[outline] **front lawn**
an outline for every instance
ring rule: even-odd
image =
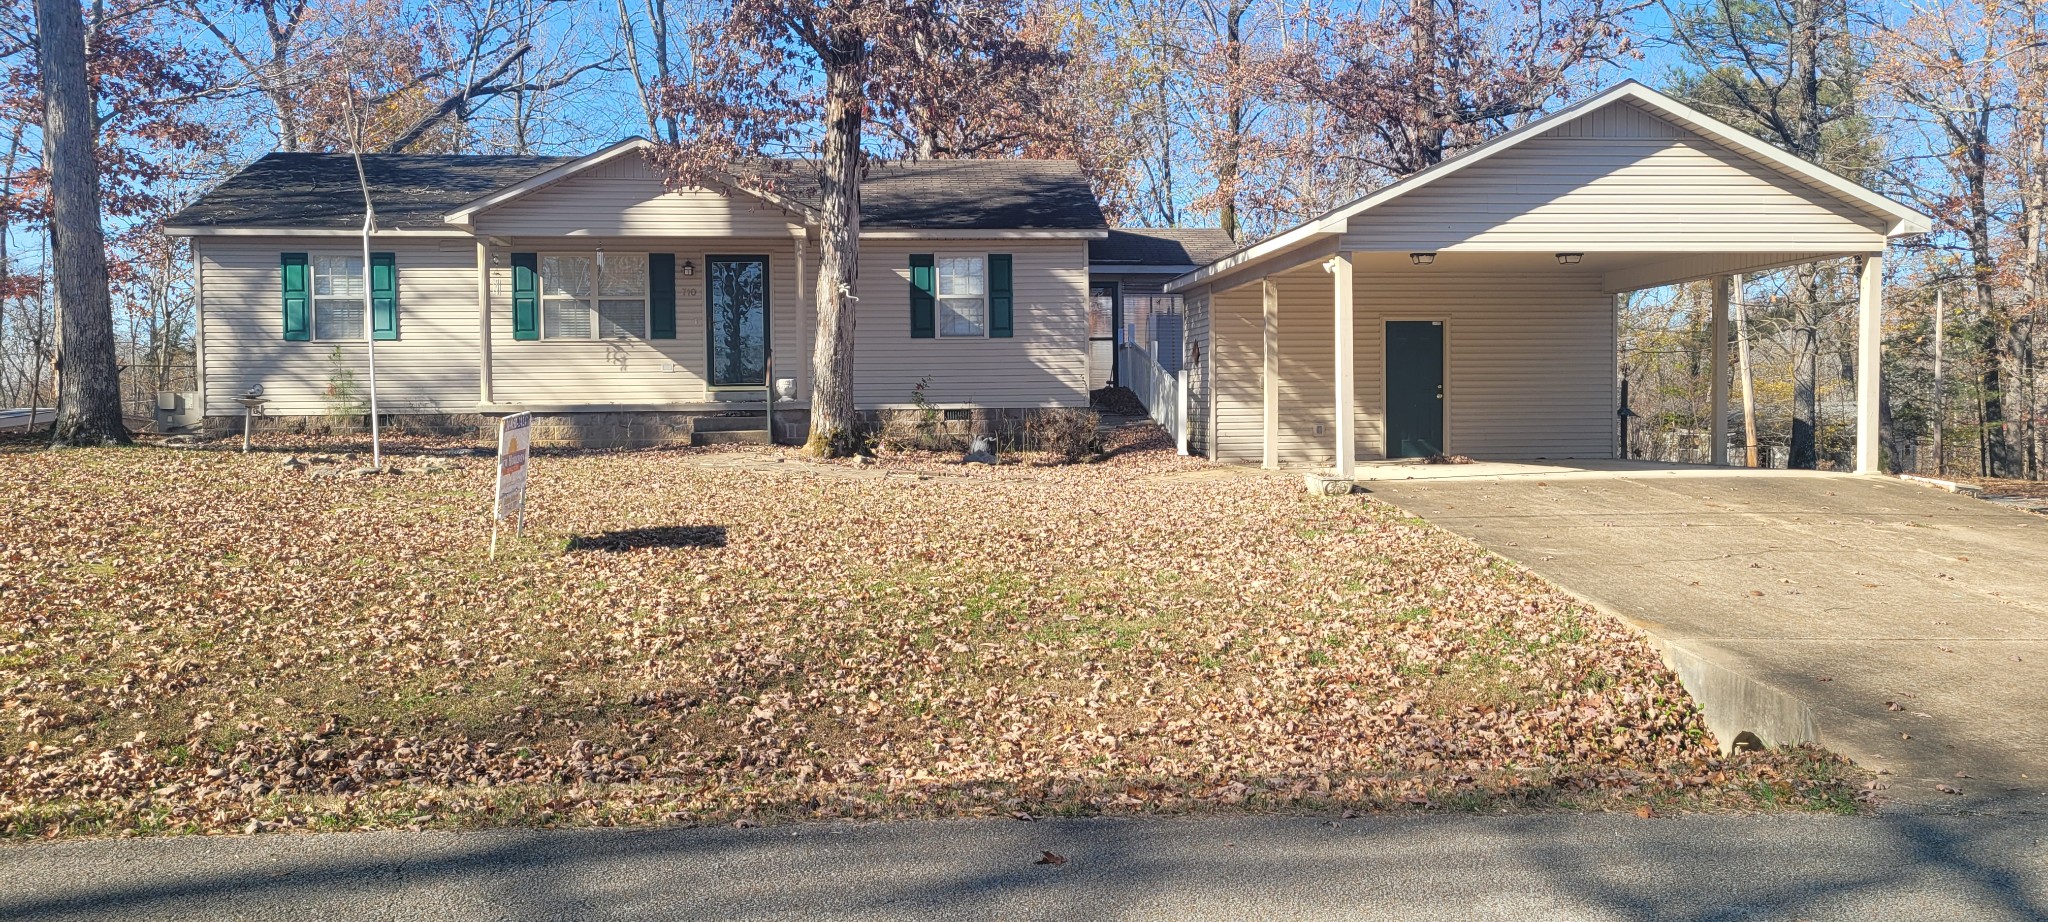
[[[1342,808],[1855,809],[1856,772],[1812,751],[1719,759],[1691,703],[1638,636],[1473,546],[1367,498],[1311,499],[1291,480],[1216,469],[1146,443],[1097,464],[1063,468],[806,464],[785,453],[684,450],[543,455],[534,462],[527,535],[487,560],[491,459],[469,457],[431,474],[419,456],[399,456],[400,476],[320,477],[281,464],[287,453],[148,448],[50,452],[25,443],[0,448],[0,830],[15,836],[299,828],[752,821],[798,818]]]

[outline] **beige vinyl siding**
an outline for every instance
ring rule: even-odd
[[[711,189],[671,190],[642,156],[628,154],[481,213],[473,221],[480,232],[498,236],[604,236],[730,237],[790,236],[793,218],[782,210],[742,193],[727,194]]]
[[[1352,218],[1341,249],[1396,251],[1435,250],[1617,250],[1646,252],[1753,251],[1873,251],[1882,248],[1887,221],[1724,146],[1631,105],[1615,105],[1591,112]]]
[[[1215,460],[1249,463],[1262,462],[1263,414],[1263,313],[1261,289],[1257,283],[1213,294],[1209,310],[1211,367],[1214,371],[1214,402]]]
[[[1384,409],[1384,323],[1388,319],[1444,320],[1447,325],[1446,399],[1448,403],[1447,451],[1477,458],[1604,458],[1613,456],[1616,385],[1614,378],[1614,301],[1592,274],[1559,272],[1530,275],[1430,275],[1411,273],[1357,279],[1359,406],[1374,416],[1374,429],[1360,428],[1360,457],[1384,457],[1384,445],[1376,425]]]
[[[907,407],[919,379],[931,377],[925,399],[942,406],[967,405],[1007,408],[1087,405],[1087,288],[1086,241],[963,240],[871,241],[862,242],[854,379],[856,402],[862,408]],[[1007,253],[1013,256],[1014,336],[1010,338],[910,338],[908,259],[912,253]]]
[[[515,239],[511,247],[492,249],[492,322],[493,404],[508,407],[597,407],[668,406],[709,402],[708,306],[705,282],[708,256],[766,256],[769,274],[769,318],[774,376],[796,378],[798,395],[808,394],[809,369],[808,336],[813,320],[807,306],[810,280],[815,278],[815,253],[807,254],[802,291],[795,273],[796,241],[786,237],[737,240]],[[510,253],[589,253],[600,242],[608,253],[673,253],[676,258],[676,339],[520,340],[512,338]],[[693,278],[681,275],[685,261],[697,267]]]
[[[355,372],[359,386],[368,387],[366,343],[283,340],[280,253],[360,255],[360,243],[346,238],[316,238],[204,238],[197,241],[204,302],[201,317],[207,411],[217,416],[241,413],[235,399],[260,383],[269,402],[263,410],[270,415],[308,415],[329,413],[328,387],[336,369],[331,357],[339,346],[346,367]],[[381,411],[388,413],[457,413],[474,411],[477,389],[474,247],[471,241],[404,241],[385,239],[373,242],[373,250],[396,254],[400,339],[375,343]]]
[[[1443,320],[1446,324],[1447,449],[1478,458],[1611,457],[1614,443],[1613,302],[1595,274],[1488,275],[1405,273],[1356,276],[1355,370],[1357,457],[1384,458],[1384,330],[1388,320]],[[1280,277],[1280,461],[1285,464],[1328,464],[1334,459],[1334,301],[1327,275],[1316,269]],[[1255,283],[1216,296],[1217,460],[1258,464],[1263,450],[1262,293]]]

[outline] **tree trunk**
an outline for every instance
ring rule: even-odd
[[[1219,223],[1223,231],[1234,241],[1239,238],[1239,222],[1237,208],[1238,188],[1247,105],[1244,88],[1242,21],[1247,12],[1247,4],[1240,2],[1231,5],[1225,12],[1226,121],[1227,125],[1216,165],[1220,204]]]
[[[821,184],[821,249],[816,291],[817,323],[813,367],[810,434],[804,449],[808,455],[837,458],[854,453],[856,424],[852,387],[855,313],[851,300],[858,258],[863,88],[859,70],[863,63],[858,52],[846,52],[826,61],[826,91]]]
[[[38,60],[43,82],[45,162],[50,170],[51,247],[59,316],[60,412],[53,437],[54,444],[125,444],[129,439],[121,414],[106,259],[99,212],[100,192],[95,153],[95,107],[87,78],[82,10],[75,0],[36,0],[39,27]]]
[[[1818,412],[1817,384],[1820,349],[1818,340],[1819,312],[1818,272],[1809,264],[1798,270],[1792,295],[1794,322],[1792,331],[1793,409],[1787,468],[1812,469],[1818,466],[1817,438]]]

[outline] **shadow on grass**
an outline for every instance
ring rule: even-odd
[[[620,552],[649,548],[720,548],[727,546],[727,529],[723,526],[662,526],[657,527],[616,530],[593,535],[579,535],[570,539],[568,551]]]

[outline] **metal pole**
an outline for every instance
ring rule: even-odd
[[[381,442],[378,415],[377,379],[375,357],[374,308],[371,255],[371,236],[374,226],[374,212],[370,210],[367,187],[365,186],[366,217],[363,229],[362,244],[363,274],[362,278],[366,351],[368,359],[369,419],[372,442],[372,469],[381,470]]]
[[[1944,292],[1937,289],[1934,322],[1933,383],[1935,411],[1932,422],[1935,459],[1935,471],[1937,476],[1945,475],[1945,448],[1944,444],[1946,407],[1943,374],[1945,318],[1945,301]]]

